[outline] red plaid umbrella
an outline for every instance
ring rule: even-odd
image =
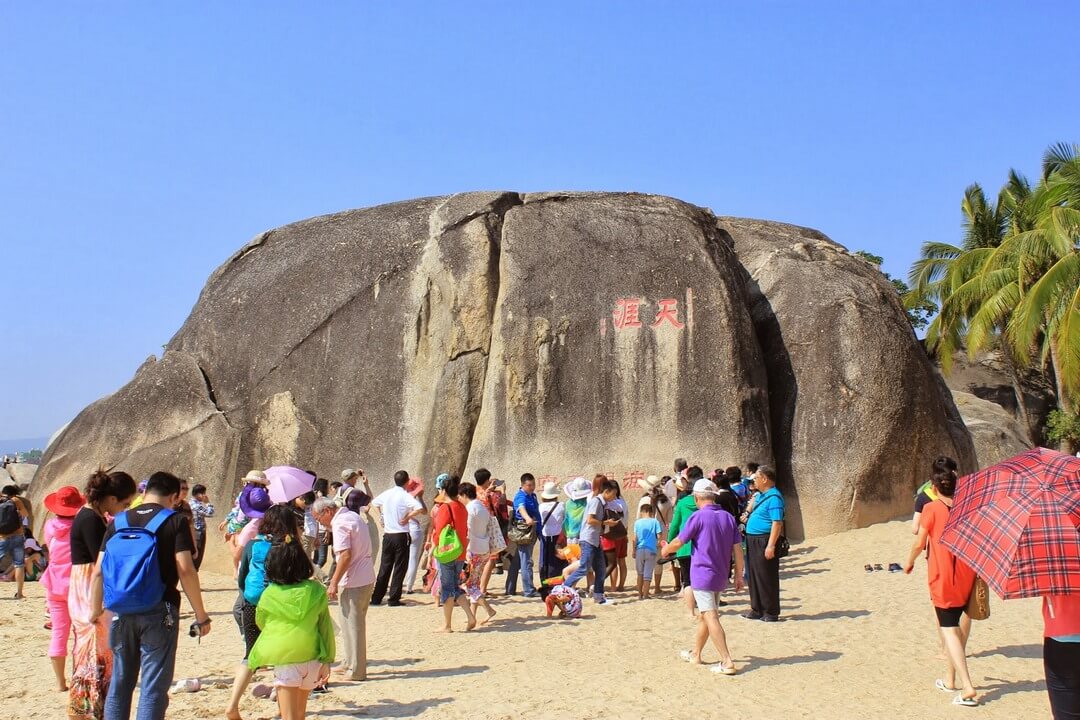
[[[951,511],[941,539],[942,543],[973,569],[1004,599],[1080,593],[1080,458],[1041,448],[1036,448],[973,474],[960,478]]]

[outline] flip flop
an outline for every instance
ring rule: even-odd
[[[679,657],[683,660],[689,663],[693,663],[694,659],[691,650],[683,650],[679,652]]]
[[[952,702],[953,705],[968,707],[977,707],[979,704],[975,697],[968,698],[964,698],[961,694],[957,694],[954,698]]]
[[[724,666],[721,662],[710,667],[710,671],[716,674],[719,674],[727,676],[732,676],[737,674],[737,671],[734,665],[728,666]]]
[[[902,572],[902,568],[899,564],[894,562],[895,563],[890,563],[888,567],[888,571],[894,573],[898,572]]]
[[[869,564],[865,564],[864,567],[865,572],[870,573],[874,572],[873,571],[873,567]]]
[[[873,567],[875,571],[882,571],[884,567],[880,564],[874,564],[874,566]]]
[[[935,682],[935,688],[944,692],[953,693],[958,692],[959,688],[948,687],[942,679],[937,679]]]

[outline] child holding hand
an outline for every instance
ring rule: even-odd
[[[301,720],[305,718],[308,699],[312,690],[327,681],[336,650],[326,591],[322,584],[312,579],[313,567],[296,535],[289,533],[281,537],[273,537],[273,544],[266,557],[265,574],[269,583],[259,599],[256,611],[256,622],[261,632],[249,655],[248,661],[251,668],[274,666],[278,705],[282,720]]]

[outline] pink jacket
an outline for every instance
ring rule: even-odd
[[[40,580],[42,585],[50,595],[67,597],[70,579],[71,563],[70,535],[73,522],[73,518],[54,517],[45,522],[44,529],[44,541],[49,551],[49,563]]]

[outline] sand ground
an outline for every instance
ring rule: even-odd
[[[865,563],[902,562],[911,541],[906,522],[894,522],[813,540],[796,547],[782,566],[783,623],[765,624],[737,616],[748,608],[747,595],[731,595],[722,617],[739,670],[737,677],[721,677],[679,660],[678,650],[689,647],[693,626],[686,609],[670,595],[640,603],[627,592],[612,606],[587,605],[580,621],[546,619],[539,601],[496,598],[497,620],[479,632],[436,635],[440,614],[428,597],[409,607],[369,610],[369,681],[334,685],[330,694],[311,698],[310,718],[465,718],[483,720],[526,717],[575,718],[701,717],[812,718],[952,718],[969,713],[984,718],[1040,718],[1050,716],[1041,663],[1041,621],[1039,600],[994,602],[990,620],[975,624],[969,648],[970,667],[984,705],[976,710],[950,706],[950,697],[932,686],[942,673],[922,561],[912,575],[864,572]],[[63,719],[65,695],[52,690],[41,588],[29,583],[26,601],[0,600],[0,634],[4,688],[0,693],[0,718]],[[229,577],[209,574],[203,579],[215,629],[201,644],[181,636],[176,677],[201,677],[205,690],[173,698],[169,718],[222,718],[234,665],[243,646],[229,613],[235,594]],[[271,702],[248,697],[241,706],[245,718],[273,718],[277,712]],[[493,576],[492,588],[500,588],[502,576]]]

